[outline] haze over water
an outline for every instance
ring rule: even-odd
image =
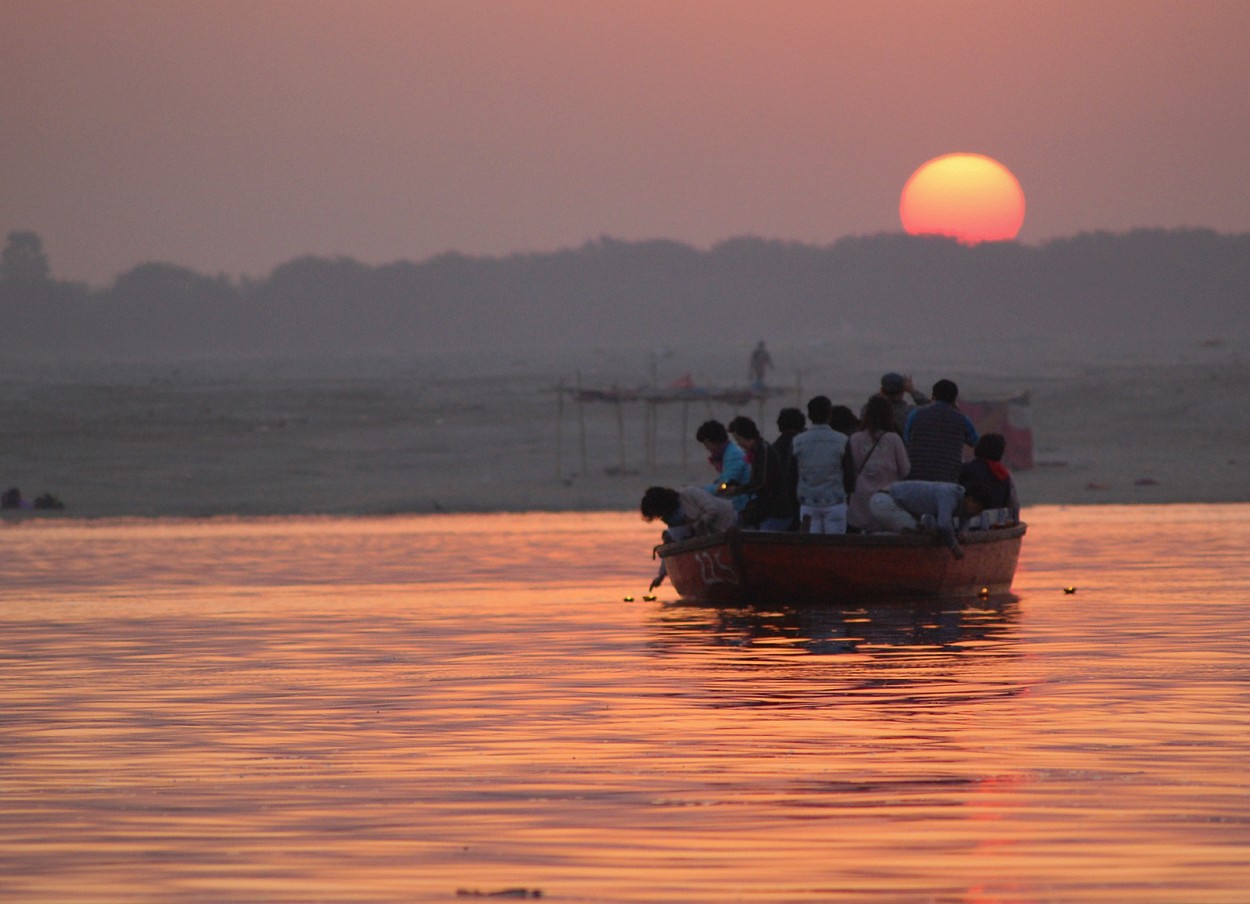
[[[1250,505],[1033,508],[1013,600],[827,611],[721,610],[680,603],[666,586],[658,602],[639,602],[651,575],[655,530],[629,514],[29,522],[5,525],[7,580],[0,597],[3,718],[0,722],[0,899],[30,902],[418,901],[525,888],[557,901],[1235,902],[1250,888],[1250,668],[1244,639],[1250,630]]]

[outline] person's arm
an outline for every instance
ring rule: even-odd
[[[929,397],[923,393],[917,390],[910,375],[905,375],[904,380],[904,392],[911,396],[914,403],[918,406],[927,404],[931,401]]]
[[[971,420],[967,415],[963,415],[965,426],[965,441],[968,446],[976,446],[979,438],[975,426]]]
[[[721,482],[735,484],[739,486],[746,486],[751,480],[752,467],[746,461],[745,456],[740,447],[732,444],[726,449],[721,476]]]

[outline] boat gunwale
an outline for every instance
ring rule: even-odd
[[[826,548],[855,548],[878,547],[907,549],[943,546],[943,541],[934,535],[921,533],[879,533],[807,534],[792,532],[743,530],[739,528],[731,528],[727,531],[655,546],[655,551],[661,558],[733,543],[745,545],[781,545],[795,547]],[[960,535],[960,543],[965,546],[992,543],[1023,537],[1028,529],[1025,521],[1007,527],[970,531]]]

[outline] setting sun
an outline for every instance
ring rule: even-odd
[[[1005,166],[989,157],[971,153],[952,153],[929,160],[913,173],[903,188],[900,203],[900,215],[904,229],[911,235],[932,234],[948,236],[968,244],[1015,239],[1020,229],[1025,215],[1025,198],[1018,180]]]

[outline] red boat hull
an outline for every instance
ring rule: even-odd
[[[1009,592],[1026,526],[1022,524],[1008,528],[971,532],[963,546],[964,558],[956,559],[948,548],[928,536],[883,534],[815,535],[738,531],[661,546],[657,552],[665,561],[672,585],[682,597],[718,604],[767,603],[835,603],[990,595]]]

